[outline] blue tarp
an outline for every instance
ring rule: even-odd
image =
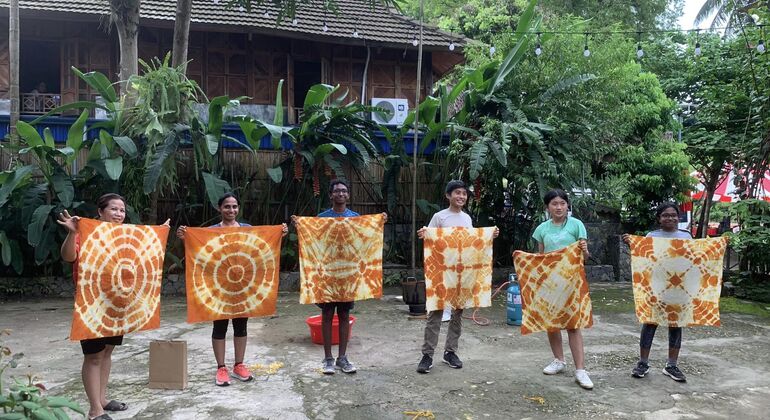
[[[57,143],[65,143],[71,124],[75,122],[76,117],[65,117],[51,116],[35,126],[42,137],[43,129],[49,128],[54,138]],[[244,135],[237,124],[225,124],[223,128],[223,134],[236,139],[244,143],[247,143]],[[390,153],[391,149],[390,145],[382,131],[376,131],[374,144],[384,154]],[[9,115],[0,115],[0,139],[4,139],[8,133],[9,129]],[[270,136],[269,135],[262,138],[260,145],[260,150],[273,150]],[[414,135],[410,132],[405,140],[405,149],[409,155],[411,153]],[[226,148],[232,149],[243,148],[237,143],[229,140],[225,140],[222,145]],[[291,143],[288,137],[285,136],[282,140],[282,148],[285,150],[291,150]],[[428,155],[433,153],[435,145],[432,141],[423,153]],[[20,119],[28,123],[38,117],[35,116],[22,116]],[[102,120],[88,119],[86,125],[88,127]],[[420,142],[423,136],[419,135]]]

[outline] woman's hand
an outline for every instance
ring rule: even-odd
[[[77,216],[73,216],[69,215],[68,211],[66,209],[61,213],[59,213],[57,223],[63,226],[67,229],[68,233],[76,233],[78,228],[78,223],[81,217]]]
[[[161,225],[164,226],[169,226],[170,228],[170,218],[169,218]]]
[[[418,230],[417,231],[417,237],[420,239],[424,239],[424,238],[426,227],[424,226]]]
[[[296,215],[292,215],[291,218],[291,223],[294,225],[298,224],[297,223],[298,217]]]
[[[286,223],[284,223],[280,226],[282,226],[282,237],[285,237],[288,233],[288,227]]]
[[[629,245],[630,245],[630,235],[626,233],[627,234],[623,234],[622,237],[623,242],[624,242]]]
[[[387,223],[388,217],[387,213],[385,212],[382,213],[384,219],[384,223]]]
[[[179,226],[176,232],[176,236],[180,239],[184,241],[185,237],[187,226],[182,225],[180,226]]]
[[[495,228],[493,235],[493,238],[497,238],[499,235],[500,231],[498,227],[496,225]]]

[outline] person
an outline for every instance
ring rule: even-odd
[[[253,376],[247,366],[243,363],[244,359],[247,341],[247,327],[248,317],[232,318],[233,333],[234,361],[232,374],[228,369],[225,363],[226,343],[226,336],[230,320],[226,319],[213,321],[212,340],[212,345],[217,367],[214,383],[218,386],[229,386],[231,377],[244,382],[252,381]],[[222,221],[211,226],[211,228],[226,227],[245,227],[251,225],[237,221],[240,208],[238,199],[234,193],[228,191],[218,201],[218,210]],[[177,228],[177,237],[184,240],[187,226],[182,225]],[[289,232],[285,223],[282,227],[284,237]]]
[[[107,399],[106,396],[112,362],[111,358],[114,348],[122,344],[123,336],[117,336],[83,340],[80,341],[81,346],[84,357],[81,374],[84,387],[89,403],[88,417],[92,419],[109,420],[112,418],[104,411],[125,411],[128,407],[126,403]],[[70,215],[66,209],[58,215],[57,222],[67,230],[67,235],[61,247],[62,260],[73,264],[73,280],[77,281],[77,266],[79,254],[80,240],[78,233],[78,227],[79,217]],[[101,196],[97,201],[98,220],[119,224],[124,222],[126,214],[126,201],[121,195],[110,193]],[[164,224],[168,225],[171,220],[167,220]]]
[[[693,239],[689,232],[678,229],[679,215],[679,206],[674,203],[663,203],[656,210],[656,220],[660,228],[648,233],[645,237],[652,237],[676,239]],[[669,327],[668,332],[669,344],[667,361],[662,373],[679,382],[686,382],[686,377],[677,365],[678,356],[681,349],[682,327]],[[653,324],[642,324],[640,336],[640,356],[636,366],[632,369],[632,376],[636,378],[644,378],[650,370],[649,361],[649,356],[657,325]],[[623,241],[630,244],[629,234],[623,234]]]
[[[472,221],[469,215],[462,210],[467,201],[468,193],[465,183],[459,180],[450,180],[445,189],[445,195],[449,203],[449,207],[433,215],[427,227],[429,228],[458,227],[473,228]],[[424,339],[422,347],[422,356],[417,368],[417,373],[428,374],[433,366],[433,356],[438,342],[444,310],[429,311],[427,315],[427,321],[424,332]],[[463,308],[452,308],[442,361],[451,367],[457,369],[462,368],[463,364],[457,354],[459,340],[462,328],[462,318]],[[426,226],[417,231],[418,238],[424,239]],[[493,238],[499,236],[499,229],[495,228]]]
[[[349,360],[346,353],[349,340],[349,315],[354,306],[354,302],[329,302],[316,304],[322,309],[322,333],[324,352],[324,358],[322,364],[322,372],[327,375],[335,374],[335,370],[339,368],[343,373],[354,374],[358,369]],[[317,217],[353,217],[360,216],[357,212],[351,210],[346,206],[350,195],[350,187],[346,181],[339,179],[332,179],[329,184],[329,196],[332,207],[318,214]],[[339,324],[338,329],[339,338],[338,355],[336,362],[333,356],[331,347],[332,335],[332,327],[335,310],[337,314]],[[296,216],[292,216],[292,221],[296,224]],[[383,213],[386,221],[388,215]]]
[[[560,189],[553,189],[545,194],[544,203],[550,218],[539,225],[535,230],[532,237],[537,243],[539,253],[545,253],[559,250],[577,242],[586,259],[590,256],[587,243],[587,232],[585,226],[579,219],[569,216],[570,201],[566,192]],[[582,333],[580,329],[568,329],[567,332],[569,344],[575,366],[575,381],[585,389],[593,389],[593,384],[585,369],[584,362],[584,353]],[[542,370],[545,375],[554,375],[564,371],[566,364],[564,356],[561,331],[548,332],[548,339],[551,350],[555,359]]]

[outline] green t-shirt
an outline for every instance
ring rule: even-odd
[[[549,252],[558,250],[564,248],[573,243],[581,239],[587,239],[587,232],[585,226],[579,219],[572,217],[568,217],[564,223],[560,225],[556,225],[549,219],[539,225],[535,230],[532,236],[536,241],[544,245],[544,252]]]

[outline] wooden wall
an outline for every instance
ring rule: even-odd
[[[319,61],[322,65],[321,82],[339,85],[350,90],[349,100],[360,99],[363,86],[363,75],[367,57],[367,47],[339,45],[253,34],[226,32],[205,32],[193,30],[190,35],[189,58],[191,62],[188,68],[189,77],[199,83],[209,98],[221,95],[250,97],[245,103],[274,104],[278,80],[285,79],[283,105],[300,108],[302,104],[293,104],[293,61]],[[62,57],[60,69],[63,103],[92,98],[96,95],[69,70],[73,65],[83,71],[101,71],[113,80],[117,79],[119,56],[118,42],[114,32],[107,34],[99,22],[74,22],[27,19],[21,29],[21,40],[46,40],[59,42]],[[370,59],[367,74],[366,97],[398,97],[408,99],[413,106],[416,86],[416,52],[371,46],[369,53]],[[172,48],[173,28],[141,27],[139,34],[139,57],[146,61],[156,56],[161,58]],[[6,23],[0,25],[0,96],[7,93],[9,84],[8,69],[8,31]],[[431,54],[426,52],[426,62],[422,86],[424,94],[428,93],[433,82],[430,67]]]

